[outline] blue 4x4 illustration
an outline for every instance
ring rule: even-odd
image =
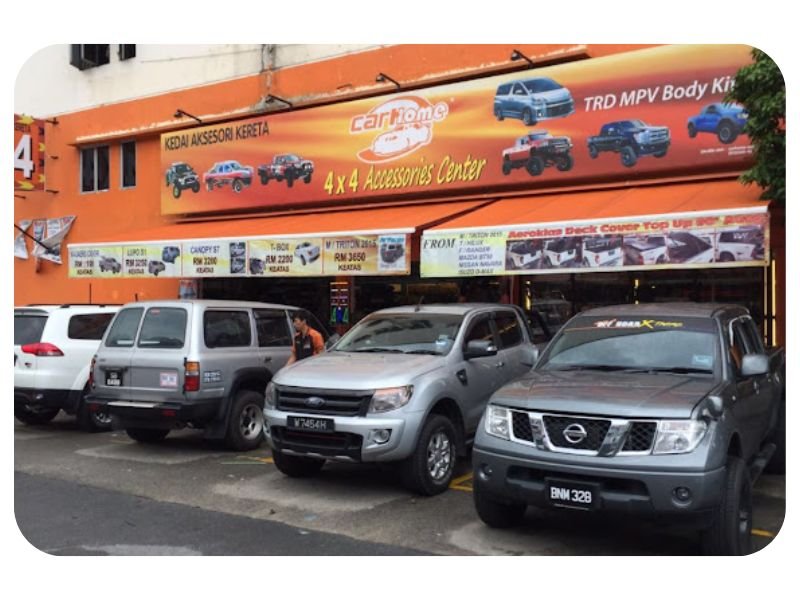
[[[521,119],[525,125],[530,126],[542,120],[568,116],[574,113],[574,102],[568,89],[549,78],[539,77],[530,79],[510,81],[498,86],[494,102],[494,116],[501,121],[506,117]]]
[[[597,158],[600,152],[611,151],[620,154],[622,164],[627,167],[635,166],[639,157],[651,154],[657,158],[661,158],[666,155],[671,141],[669,128],[662,126],[650,126],[639,120],[626,120],[604,124],[598,136],[590,136],[587,141],[590,158]]]
[[[695,138],[698,132],[715,133],[721,143],[728,144],[732,143],[743,130],[748,114],[743,106],[736,104],[714,103],[703,107],[699,115],[689,117],[687,126],[689,138]]]

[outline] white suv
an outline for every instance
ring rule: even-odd
[[[62,410],[69,414],[77,414],[80,426],[87,431],[109,430],[112,422],[105,412],[91,410],[84,404],[84,396],[88,389],[90,364],[108,324],[118,310],[118,306],[96,305],[38,305],[14,308],[14,415],[25,424],[42,424],[50,421]]]

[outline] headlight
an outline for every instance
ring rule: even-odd
[[[635,140],[639,143],[646,143],[648,138],[648,136],[647,132],[639,132],[641,133],[637,133],[633,136]]]
[[[277,391],[274,384],[271,380],[267,386],[265,392],[265,408],[275,409],[277,402]]]
[[[373,413],[386,412],[399,408],[405,405],[410,401],[413,391],[413,385],[381,389],[375,391],[370,402],[369,412]]]
[[[661,421],[658,426],[658,431],[652,454],[666,454],[687,453],[693,451],[701,441],[708,427],[704,421],[690,420],[682,420],[678,421]]]
[[[485,423],[485,429],[488,434],[504,439],[510,440],[510,411],[506,408],[498,406],[488,405]]]

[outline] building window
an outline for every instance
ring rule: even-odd
[[[110,53],[110,44],[71,44],[71,53],[70,64],[81,70],[92,68],[109,63]]]
[[[81,192],[89,192],[100,191],[109,189],[109,146],[98,146],[96,147],[81,149]]]
[[[121,144],[121,157],[122,163],[121,167],[122,179],[122,187],[125,188],[135,187],[136,183],[136,147],[135,142],[126,142]]]
[[[136,56],[136,44],[119,44],[118,49],[118,56],[120,61],[128,60]]]

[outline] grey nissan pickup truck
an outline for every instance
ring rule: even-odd
[[[497,391],[491,398],[474,442],[474,503],[481,520],[493,527],[510,527],[522,521],[527,505],[560,510],[615,511],[683,521],[700,531],[705,552],[712,554],[748,554],[752,521],[751,485],[765,467],[775,472],[785,472],[785,356],[782,349],[766,350],[752,318],[744,308],[730,305],[678,303],[613,306],[589,310],[573,317],[547,346],[532,372]]]
[[[463,455],[473,438],[488,399],[497,388],[529,371],[538,355],[522,312],[518,307],[499,304],[456,304],[400,307],[378,311],[364,318],[326,353],[299,361],[278,372],[267,387],[264,412],[266,437],[271,445],[276,468],[291,477],[311,476],[320,470],[327,460],[358,462],[398,462],[406,485],[423,496],[445,492],[452,478],[457,454]]]

